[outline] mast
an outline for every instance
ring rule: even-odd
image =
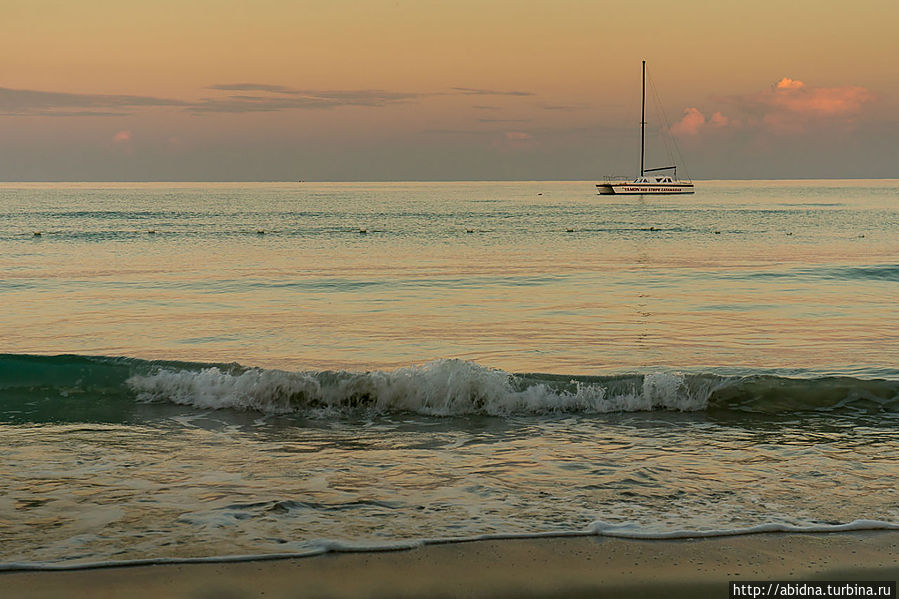
[[[641,146],[640,169],[640,177],[644,177],[644,155],[645,133],[645,65],[646,61],[642,60],[642,93],[641,116]]]

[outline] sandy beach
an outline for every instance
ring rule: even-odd
[[[366,553],[335,553],[306,558],[232,563],[121,567],[55,572],[11,572],[0,575],[5,598],[54,598],[171,597],[196,599],[265,597],[270,598],[443,597],[727,597],[729,580],[896,580],[899,575],[899,532],[867,532],[826,534],[764,534],[725,538],[642,541],[595,537],[486,541],[442,544],[401,551]]]

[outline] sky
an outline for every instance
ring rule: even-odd
[[[620,1],[580,0],[215,0],[0,0],[0,181],[199,181],[598,180],[607,175],[633,175],[639,167],[640,63],[645,59],[651,83],[647,99],[647,168],[675,161],[694,179],[892,178],[899,174],[899,34],[899,3],[894,0]]]

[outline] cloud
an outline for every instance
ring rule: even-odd
[[[480,140],[478,143],[501,150],[521,150],[536,147],[537,141],[533,133],[517,130],[493,129],[471,129],[467,130],[454,128],[455,129],[428,129],[421,132],[425,134],[432,134],[445,135],[462,138],[469,138],[475,140]]]
[[[774,87],[774,93],[763,99],[769,101],[771,107],[793,114],[819,118],[842,117],[852,117],[860,112],[864,104],[872,99],[873,95],[864,87],[851,86],[831,88],[807,88],[802,82],[784,78]]]
[[[681,120],[674,124],[670,129],[671,133],[675,135],[697,135],[705,124],[706,120],[703,114],[697,108],[689,107],[684,110],[684,115]]]
[[[737,125],[736,121],[734,121],[720,112],[715,112],[707,119],[703,113],[698,109],[694,107],[689,107],[684,110],[684,114],[680,121],[671,126],[669,130],[672,134],[682,137],[696,136],[710,129],[722,129]]]
[[[827,87],[810,87],[800,80],[783,77],[766,90],[754,93],[718,98],[716,100],[727,105],[733,116],[726,116],[722,111],[715,111],[708,117],[696,107],[686,108],[681,119],[669,129],[672,134],[687,138],[700,136],[715,130],[722,131],[737,129],[745,129],[778,134],[797,134],[811,130],[837,126],[851,128],[864,113],[866,105],[874,99],[874,94],[866,88],[857,86]]]
[[[278,93],[293,93],[295,90],[279,85],[266,84],[248,83],[237,83],[233,84],[218,84],[206,87],[209,89],[223,91],[260,91]]]
[[[818,127],[824,127],[836,125],[851,126],[863,113],[866,105],[874,99],[875,95],[866,88],[858,86],[826,87],[811,87],[799,80],[783,77],[769,89],[761,92],[725,98],[725,102],[744,114],[747,121],[757,127],[776,133],[797,133]]]
[[[235,92],[228,95],[217,95],[196,100],[187,100],[149,96],[102,94],[88,94],[0,88],[0,116],[130,116],[138,109],[154,107],[172,107],[196,114],[277,112],[288,110],[324,110],[347,106],[378,107],[417,101],[427,97],[449,95],[502,96],[534,96],[530,91],[503,91],[458,87],[451,92],[427,93],[415,93],[377,89],[327,90],[298,89],[276,84],[241,82],[213,84],[205,89],[217,92]],[[493,109],[493,107],[478,106],[482,109]]]
[[[803,82],[784,77],[775,86],[776,89],[792,89],[792,90],[805,88]]]
[[[453,90],[458,93],[466,95],[477,95],[482,96],[486,95],[503,96],[534,96],[534,92],[520,91],[501,91],[476,88],[454,87]]]
[[[495,137],[503,132],[496,129],[468,129],[454,128],[450,129],[442,128],[430,128],[428,129],[423,129],[420,133],[427,134],[431,134],[455,136],[466,137]]]
[[[206,98],[187,109],[196,113],[214,113],[268,112],[294,109],[328,109],[343,106],[358,106],[377,107],[420,100],[427,97],[448,94],[444,93],[422,93],[394,92],[378,89],[346,90],[324,90],[296,89],[278,85],[255,83],[235,83],[231,84],[217,84],[207,88],[219,91],[252,92],[268,93],[272,95],[233,95],[223,98]],[[452,89],[454,94],[484,96],[533,96],[533,92],[519,91],[503,91],[475,88],[456,87]],[[486,110],[496,109],[497,107],[480,105],[474,108]]]
[[[427,94],[399,92],[391,92],[379,89],[345,90],[318,90],[290,88],[280,85],[253,83],[234,83],[232,84],[218,84],[206,87],[207,89],[222,91],[268,92],[276,94],[292,96],[299,96],[309,99],[352,102],[357,103],[366,103],[390,101],[403,101],[421,97]],[[261,100],[272,96],[231,96],[242,98],[253,98]]]
[[[132,116],[133,112],[117,112],[92,110],[74,111],[53,110],[45,112],[8,113],[0,112],[0,116],[28,116],[71,117],[115,117]]]
[[[490,143],[492,147],[502,151],[517,151],[528,150],[538,147],[538,140],[530,133],[518,130],[504,131],[499,135],[491,138]]]
[[[715,112],[710,118],[708,122],[713,127],[719,128],[726,127],[732,124],[731,119],[725,116],[720,112]]]
[[[233,95],[222,98],[206,98],[188,107],[189,111],[196,113],[227,113],[272,112],[295,109],[312,109],[316,110],[329,109],[344,106],[358,106],[377,107],[413,101],[422,98],[424,94],[388,91],[377,89],[347,90],[321,90],[295,89],[277,85],[249,83],[211,85],[208,89],[225,91],[268,92],[277,95]]]
[[[312,97],[306,98],[284,98],[237,96],[231,96],[224,98],[210,98],[204,99],[188,107],[189,111],[195,113],[232,113],[275,112],[294,109],[328,109],[352,103]]]
[[[133,156],[135,151],[135,146],[131,143],[133,138],[131,130],[120,130],[113,135],[112,140],[112,147],[118,152],[127,156]]]
[[[131,113],[108,109],[131,109],[143,107],[189,106],[189,102],[173,99],[148,96],[93,94],[85,94],[4,88],[0,88],[0,115],[15,116],[125,116]]]
[[[559,104],[542,104],[538,106],[544,110],[557,111],[566,111],[564,112],[582,110],[588,107],[584,104],[558,105]]]
[[[295,109],[328,109],[343,106],[362,106],[377,107],[416,100],[423,94],[387,91],[375,89],[353,90],[298,90],[276,85],[247,83],[213,85],[208,88],[220,91],[242,91],[251,93],[209,98],[194,101],[148,96],[70,93],[62,92],[0,88],[0,116],[91,116],[95,117],[130,116],[136,109],[152,107],[174,107],[196,113],[228,113],[271,112]]]
[[[518,123],[531,122],[531,119],[516,119],[494,118],[479,118],[477,122],[486,123]]]

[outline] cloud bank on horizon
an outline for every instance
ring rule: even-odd
[[[120,180],[124,172],[129,180],[288,180],[299,166],[306,180],[497,179],[584,179],[610,172],[625,172],[636,138],[634,125],[604,110],[603,96],[590,103],[557,103],[540,92],[512,88],[448,87],[435,91],[395,91],[373,88],[349,89],[313,89],[261,82],[236,82],[199,86],[196,98],[132,94],[77,93],[0,87],[0,115],[21,127],[60,133],[63,144],[52,145],[11,136],[5,143],[12,159],[0,167],[0,179],[39,180],[32,173],[63,180]],[[863,86],[818,87],[784,76],[769,87],[753,93],[709,97],[708,105],[688,105],[668,131],[686,143],[691,172],[703,178],[750,178],[842,175],[859,176],[891,172],[889,159],[877,145],[864,146],[864,139],[874,139],[882,148],[891,128],[878,133],[874,118],[878,94]],[[832,143],[819,143],[815,135],[830,135]]]
[[[192,100],[139,95],[93,94],[5,88],[0,86],[0,116],[111,117],[130,116],[142,108],[174,108],[195,114],[273,112],[289,110],[324,110],[347,106],[375,107],[413,102],[437,96],[537,97],[536,92],[455,87],[443,92],[419,93],[370,89],[316,90],[291,88],[283,85],[259,83],[229,83],[206,86],[208,90],[238,93]],[[811,87],[799,80],[784,77],[767,90],[750,94],[726,96],[712,99],[725,108],[704,111],[695,106],[685,107],[681,118],[670,127],[670,133],[682,137],[695,137],[712,132],[747,128],[762,129],[775,133],[799,133],[816,125],[853,124],[876,95],[862,86]],[[584,110],[587,106],[562,106],[543,103],[539,107],[544,110]],[[476,122],[522,122],[527,119],[496,119],[476,119]],[[502,110],[499,106],[474,105],[474,109]]]

